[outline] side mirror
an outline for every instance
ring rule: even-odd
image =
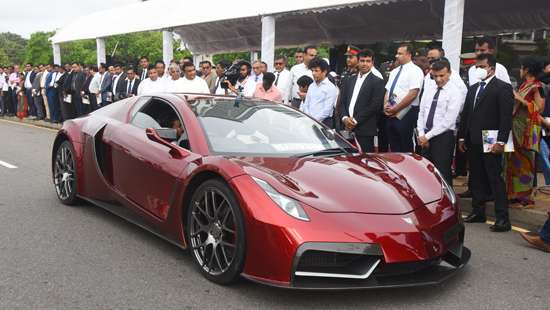
[[[170,142],[178,140],[177,139],[177,131],[176,129],[168,128],[161,128],[157,129],[154,129],[160,138],[170,141]]]
[[[170,150],[169,152],[172,157],[179,159],[187,157],[189,153],[181,149],[177,146],[171,143],[166,141],[167,140],[175,141],[177,138],[176,130],[167,128],[158,130],[160,129],[146,128],[146,134],[147,138],[152,141],[163,145],[169,148]],[[161,134],[165,136],[167,138],[162,138]]]

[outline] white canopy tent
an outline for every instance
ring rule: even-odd
[[[431,38],[443,38],[443,45],[454,68],[458,67],[463,33],[469,35],[533,30],[550,27],[550,0],[369,0],[365,1],[325,0],[280,1],[246,0],[235,2],[206,3],[200,1],[166,0],[151,0],[88,15],[78,19],[60,30],[52,38],[55,62],[60,63],[59,43],[83,39],[97,38],[98,59],[105,59],[103,38],[119,34],[155,30],[164,30],[163,41],[164,60],[169,61],[172,57],[172,31],[178,34],[194,54],[210,54],[229,51],[262,50],[262,58],[272,68],[275,47],[296,46],[312,43],[342,44],[346,43],[363,44],[389,40],[401,40]],[[146,12],[159,12],[152,18],[134,18],[133,22],[107,23],[98,23],[98,21],[116,21],[127,15],[142,16]]]

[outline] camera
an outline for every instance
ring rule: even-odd
[[[228,89],[228,85],[227,81],[231,82],[232,85],[235,85],[239,77],[240,63],[237,63],[232,65],[223,72],[223,79],[220,84],[223,89]]]
[[[233,85],[235,85],[240,75],[240,69],[243,64],[243,62],[240,62],[233,64],[223,72],[223,75],[221,83],[220,81],[221,88],[226,89],[228,89],[228,85],[227,81],[228,81]]]

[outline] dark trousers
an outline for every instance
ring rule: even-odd
[[[467,157],[465,153],[461,152],[458,148],[458,143],[456,144],[455,159],[455,175],[459,176],[463,176],[467,175],[467,170],[468,172],[467,165]]]
[[[497,155],[490,153],[483,153],[482,145],[473,145],[468,142],[467,149],[467,154],[470,165],[470,176],[473,212],[479,214],[484,215],[485,211],[483,206],[486,201],[490,200],[491,193],[494,194],[495,213],[497,221],[509,221],[508,210],[508,203],[505,183],[502,176],[502,163],[503,158],[502,155]]]
[[[0,96],[0,115],[2,115],[6,114],[5,105],[4,97],[4,93],[0,91],[1,95]]]
[[[378,132],[377,136],[378,148],[378,152],[388,152],[389,148],[389,145],[387,133],[387,128],[386,121],[387,123],[387,118],[382,112],[382,116],[378,117],[377,124]]]
[[[455,137],[453,131],[447,131],[430,139],[428,148],[422,148],[422,155],[427,159],[431,161],[434,165],[441,173],[445,179],[448,184],[452,186],[452,162],[455,143]]]
[[[299,110],[302,102],[303,101],[299,98],[293,98],[291,101],[291,106],[294,108]]]
[[[328,117],[324,119],[321,122],[328,127],[332,129],[333,128],[334,128],[333,124],[333,120],[332,117]]]
[[[97,110],[99,107],[97,103],[97,98],[95,94],[91,94],[89,95],[90,105],[91,111],[89,112]]]
[[[374,143],[374,136],[368,136],[356,135],[357,142],[358,142],[361,148],[364,153],[371,153],[375,152]]]
[[[68,102],[62,101],[60,104],[61,115],[62,115],[63,120],[67,120],[75,118],[75,114],[76,114],[74,105],[72,102]]]
[[[550,244],[550,216],[546,221],[539,234],[542,240],[548,244]]]
[[[418,115],[419,107],[412,107],[404,116],[401,120],[394,117],[388,118],[387,123],[387,133],[391,152],[414,152],[413,135],[413,131]]]
[[[16,89],[10,87],[9,89],[8,87],[8,100],[6,104],[8,114],[13,114],[15,115],[17,111],[17,93]]]
[[[82,97],[81,99],[80,94],[76,95],[73,95],[72,98],[72,103],[74,107],[76,112],[76,117],[81,116],[85,114],[85,108],[82,102]]]
[[[32,89],[25,89],[25,92],[24,92],[27,99],[27,102],[29,110],[29,115],[32,116],[37,116],[36,111],[36,109],[34,105],[32,93]]]
[[[43,102],[43,97],[40,95],[33,97],[33,101],[35,108],[36,113],[36,117],[39,119],[44,119],[45,117],[45,112]]]

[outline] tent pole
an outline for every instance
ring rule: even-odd
[[[262,22],[261,52],[262,61],[266,62],[268,67],[268,71],[271,72],[274,70],[275,36],[275,16],[263,16],[261,20]]]
[[[97,54],[97,62],[98,68],[101,63],[106,63],[106,59],[105,42],[103,38],[96,38]]]
[[[164,30],[162,31],[163,43],[163,60],[165,64],[166,68],[168,68],[168,66],[173,58],[173,39],[172,32],[170,31]]]
[[[446,58],[450,61],[452,70],[458,71],[460,67],[460,59],[462,39],[464,16],[464,6],[465,0],[445,0],[443,30],[443,48],[445,51]]]
[[[60,45],[58,44],[53,43],[52,45],[53,53],[53,58],[54,64],[61,65],[61,56]]]

